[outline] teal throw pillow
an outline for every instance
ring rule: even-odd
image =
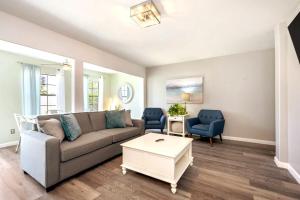
[[[123,110],[121,111],[107,111],[105,112],[106,122],[106,127],[107,129],[114,128],[125,128],[126,126],[124,118],[125,118],[125,111]]]
[[[65,115],[61,115],[60,118],[61,124],[63,128],[65,135],[67,139],[67,140],[72,141],[79,137],[81,134],[81,129],[79,125],[77,120],[73,114],[67,114]]]

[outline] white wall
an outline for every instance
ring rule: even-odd
[[[73,72],[73,103],[74,101],[73,109],[77,111],[83,111],[83,62],[88,62],[97,65],[113,69],[122,72],[142,77],[145,77],[145,69],[142,67],[126,60],[83,43],[55,32],[6,13],[0,11],[0,39],[6,41],[30,47],[52,53],[75,59],[75,68]]]
[[[169,105],[166,104],[166,91],[165,84],[168,79],[202,76],[204,77],[204,104],[187,104],[187,110],[194,117],[202,108],[218,109],[222,110],[225,116],[226,120],[225,130],[224,135],[229,136],[274,141],[275,139],[274,82],[275,65],[274,60],[274,49],[267,50],[235,55],[182,63],[160,66],[159,67],[147,68],[147,107],[161,107],[167,109]]]
[[[45,61],[20,55],[0,51],[0,84],[1,88],[0,93],[0,144],[16,140],[18,139],[19,135],[15,120],[13,114],[15,113],[22,114],[22,99],[21,95],[22,91],[21,88],[22,84],[21,82],[22,70],[21,65],[17,62],[23,62],[38,65],[42,63],[49,63]],[[66,91],[70,91],[71,87],[70,72],[66,74],[69,75],[65,82],[66,87]],[[55,74],[55,67],[44,67],[40,71]],[[66,110],[70,112],[71,104],[70,98],[68,98],[66,92]],[[10,129],[15,129],[17,134],[10,134]]]
[[[300,65],[289,33],[287,28],[289,24],[300,11],[300,4],[299,6],[286,22],[283,22],[278,25],[275,30],[275,39],[276,57],[278,72],[278,78],[276,80],[276,86],[282,86],[282,89],[276,87],[276,99],[280,103],[276,104],[276,115],[280,117],[276,121],[276,142],[276,157],[280,162],[287,163],[282,166],[289,166],[289,170],[298,181],[300,184],[300,154],[299,156],[300,148],[300,133],[299,129],[300,115]],[[287,102],[283,104],[280,102]]]
[[[139,77],[134,76],[122,73],[116,73],[118,74],[114,74],[110,75],[110,78],[111,96],[113,100],[118,102],[118,104],[120,104],[122,108],[129,110],[131,110],[131,114],[132,118],[136,119],[140,119],[142,117],[142,113],[144,109],[144,98],[140,98],[145,96],[144,95],[144,79]],[[129,83],[133,88],[133,97],[131,101],[129,103],[125,104],[120,101],[118,95],[119,88],[125,83]]]
[[[300,129],[299,125],[300,119],[300,65],[294,48],[290,37],[288,37],[287,50],[287,59],[288,81],[288,91],[287,89],[288,97],[288,160],[295,170],[300,174],[300,154],[299,156],[300,148]]]
[[[139,119],[141,118],[144,107],[144,79],[140,77],[122,73],[103,73],[89,70],[85,69],[84,74],[94,77],[102,76],[104,80],[103,79],[104,87],[103,94],[104,100],[104,104],[103,106],[104,110],[110,110],[113,102],[117,106],[121,106],[122,110],[123,109],[131,110],[131,114],[132,118]],[[127,104],[122,103],[119,98],[118,95],[119,88],[125,83],[129,83],[133,88],[133,97],[131,101]]]
[[[275,27],[275,86],[275,105],[276,139],[276,157],[283,162],[288,162],[288,152],[287,150],[288,146],[288,142],[287,131],[288,123],[287,118],[288,114],[287,107],[288,109],[287,92],[287,76],[286,59],[286,55],[287,51],[286,46],[287,37],[286,32],[286,27],[282,24]]]

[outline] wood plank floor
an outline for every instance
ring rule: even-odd
[[[276,167],[273,161],[274,155],[274,146],[252,144],[248,143],[230,141],[226,140],[221,145],[217,140],[213,147],[208,146],[207,141],[195,140],[193,146],[194,165],[188,168],[178,183],[177,192],[175,195],[171,193],[169,184],[162,182],[140,174],[129,171],[124,177],[121,173],[120,164],[123,157],[119,156],[74,177],[60,184],[52,191],[48,193],[28,175],[23,174],[19,166],[19,155],[14,153],[14,148],[10,148],[0,149],[0,200],[34,199],[43,200],[49,199],[54,200],[68,200],[72,199],[77,200],[83,199],[90,200],[120,200],[125,199],[144,200],[153,199],[168,200],[175,199],[179,200],[188,199],[251,199],[259,200],[272,199],[300,199],[300,187],[287,171]]]

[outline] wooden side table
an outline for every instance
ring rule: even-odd
[[[188,115],[188,114],[184,115],[170,116],[168,116],[167,125],[167,133],[168,135],[173,134],[180,135],[184,137],[185,137],[185,136],[187,132],[185,130],[185,121]],[[172,122],[180,122],[182,125],[182,132],[177,132],[172,130],[171,127]]]

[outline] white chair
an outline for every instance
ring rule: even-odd
[[[20,133],[20,137],[18,143],[18,144],[15,151],[17,153],[19,149],[21,141],[21,135],[22,131],[27,130],[29,130],[33,128],[32,127],[32,125],[37,124],[36,122],[36,118],[32,116],[28,117],[24,116],[20,114],[16,114],[15,112],[14,117],[15,118],[19,133]],[[30,129],[29,128],[29,124],[31,127]]]
[[[19,133],[22,134],[21,133],[23,129],[22,126],[26,121],[26,119],[23,115],[17,114],[15,112],[14,117],[15,118]],[[18,152],[21,140],[21,135],[20,136],[19,141],[15,151],[16,153]]]

